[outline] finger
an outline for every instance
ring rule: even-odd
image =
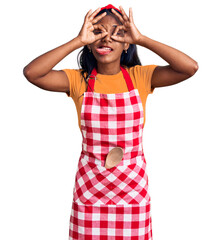
[[[106,29],[100,24],[96,24],[92,26],[95,28],[93,29],[99,29],[103,31],[104,32],[106,32]]]
[[[121,35],[120,33],[119,35],[123,36],[124,34],[125,27],[122,25],[118,25],[115,29],[113,33],[113,36],[116,36],[118,32],[119,33],[121,31]],[[124,30],[122,31],[120,30]]]
[[[94,11],[89,17],[90,22],[96,15],[100,10],[101,8],[100,7]]]
[[[121,42],[125,42],[124,39],[124,37],[120,37],[115,35],[113,37],[113,35],[110,37],[116,41]]]
[[[115,36],[119,30],[119,24],[115,29],[112,35],[113,36]]]
[[[102,18],[106,15],[106,12],[103,13],[92,20],[92,24],[95,24],[96,23]]]
[[[124,10],[122,6],[120,6],[120,9],[122,13],[123,17],[124,20],[126,21],[130,20],[129,19]]]
[[[98,35],[98,39],[107,35],[108,33],[104,27],[99,24],[93,25],[94,29],[93,28],[93,32],[96,38],[97,38]]]
[[[87,13],[85,17],[85,19],[89,19],[88,18],[92,11],[92,9],[90,9]]]
[[[109,32],[102,32],[102,33],[95,35],[95,41],[105,37],[108,33]]]
[[[112,12],[118,17],[122,24],[124,21],[124,20],[120,14],[116,11],[113,9],[112,8]]]
[[[130,22],[134,22],[133,17],[132,8],[130,6],[129,11],[129,18]]]

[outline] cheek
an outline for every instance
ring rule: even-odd
[[[120,52],[122,52],[124,49],[124,44],[122,43],[118,43],[116,47],[116,49]]]

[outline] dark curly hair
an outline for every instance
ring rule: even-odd
[[[77,59],[79,68],[81,68],[81,74],[87,85],[87,79],[88,77],[91,73],[93,69],[93,68],[97,67],[97,61],[92,52],[90,52],[86,44],[78,54]],[[131,67],[137,65],[141,65],[141,62],[138,56],[137,52],[137,48],[135,44],[130,44],[129,49],[128,47],[127,52],[126,54],[123,50],[121,57],[120,63],[122,66]],[[109,15],[110,15],[116,18],[116,17],[111,11],[111,9],[103,9],[95,16],[97,16],[103,13],[104,12],[106,12],[106,16]],[[116,10],[118,13],[122,15],[119,11]],[[86,76],[85,74],[86,72]]]

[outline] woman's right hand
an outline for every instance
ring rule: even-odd
[[[105,12],[100,15],[96,17],[95,17],[98,12],[99,12],[101,8],[99,8],[96,10],[91,14],[92,10],[91,10],[86,14],[83,25],[77,37],[78,38],[79,38],[83,45],[91,44],[92,43],[99,39],[100,39],[106,36],[107,34],[107,32],[104,27],[96,23],[106,15],[106,12]],[[101,30],[101,33],[97,34],[94,34],[94,30],[97,29]]]

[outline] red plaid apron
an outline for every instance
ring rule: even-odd
[[[69,229],[69,240],[77,239],[88,240],[152,240],[152,228],[150,206],[150,197],[148,193],[148,178],[145,171],[146,167],[146,161],[144,155],[142,142],[144,117],[142,104],[138,89],[134,89],[132,81],[126,69],[121,68],[129,91],[115,94],[105,94],[94,92],[94,85],[97,72],[94,68],[88,82],[88,87],[84,95],[81,112],[81,131],[83,139],[81,152],[76,173],[73,201]],[[121,162],[113,168],[107,169],[104,167],[106,157],[109,151],[117,146],[122,148],[124,152],[123,158]]]

